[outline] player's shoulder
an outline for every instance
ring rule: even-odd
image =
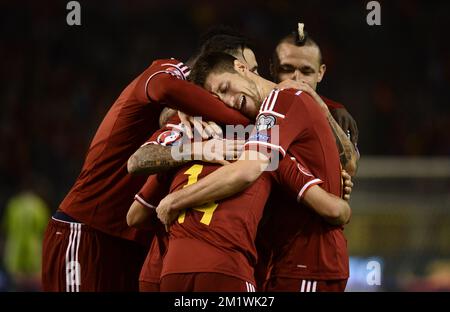
[[[277,108],[289,106],[298,99],[303,92],[299,90],[293,89],[282,89],[274,88],[264,100],[261,106],[260,112],[272,111]]]
[[[151,65],[160,65],[160,66],[164,64],[173,65],[179,66],[184,65],[183,62],[180,61],[174,58],[163,58],[161,59],[155,59],[152,63]]]
[[[190,69],[187,65],[180,61],[174,58],[169,58],[171,59],[155,59],[149,67],[150,70],[153,71],[157,72],[164,71],[171,74],[176,76],[181,79],[185,80],[189,74],[190,73]]]

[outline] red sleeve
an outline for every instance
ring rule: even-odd
[[[338,102],[332,100],[324,96],[320,95],[320,96],[330,110],[337,109],[341,109],[346,107],[342,104]]]
[[[189,68],[182,63],[175,60],[161,60],[153,63],[139,79],[136,88],[144,91],[148,101],[153,102],[160,103],[171,108],[182,111],[191,116],[201,116],[209,120],[222,124],[238,124],[249,125],[249,120],[236,110],[228,107],[221,101],[202,88],[185,80],[189,73]]]
[[[145,184],[135,196],[135,200],[136,200],[143,205],[149,208],[155,209],[158,205],[161,200],[169,193],[169,185],[168,180],[165,174],[155,174],[150,176],[149,176]]]
[[[153,89],[157,89],[161,87],[153,82],[157,81],[161,77],[171,77],[177,80],[186,80],[189,73],[189,68],[181,62],[177,60],[173,59],[159,59],[161,60],[156,60],[136,79],[133,92],[136,98],[141,102],[145,102],[146,103],[151,102],[160,103],[159,99],[151,95],[149,85],[151,85]]]
[[[312,97],[305,92],[295,90],[291,89],[282,91],[274,89],[264,101],[257,117],[255,127],[249,139],[245,144],[245,149],[255,149],[270,156],[273,150],[277,151],[284,157],[290,145],[300,136],[308,131],[314,125],[309,106],[313,105],[317,105]]]
[[[293,157],[289,156],[290,157],[286,157],[281,161],[277,170],[272,172],[272,174],[276,182],[281,185],[286,192],[290,195],[295,197],[299,203],[307,189],[309,189],[311,186],[323,183],[322,180],[317,178],[313,175],[311,173],[307,167]]]

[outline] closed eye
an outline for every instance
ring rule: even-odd
[[[228,88],[228,84],[226,83],[222,83],[224,84],[221,84],[218,91],[223,94],[227,92]]]
[[[281,65],[280,67],[280,71],[286,73],[294,72],[295,70],[296,69],[292,66],[286,65]]]
[[[303,67],[300,69],[303,74],[308,75],[315,73],[315,70],[312,68],[308,66],[304,66],[306,67]]]

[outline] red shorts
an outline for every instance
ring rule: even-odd
[[[103,233],[80,223],[69,222],[52,219],[47,226],[43,242],[42,279],[43,291],[60,291],[64,292],[85,291],[138,291],[139,287],[138,279],[141,268],[145,258],[147,249],[140,244]]]
[[[139,280],[139,291],[142,292],[160,292],[160,283],[158,282],[151,282]]]
[[[168,274],[161,278],[160,289],[163,292],[256,292],[255,286],[251,283],[232,276],[219,273],[214,273],[190,273]]]
[[[153,239],[151,246],[144,263],[139,277],[139,284],[140,282],[139,290],[142,292],[150,292],[159,291],[160,278],[162,269],[162,265],[163,257],[167,249],[168,239],[167,235],[163,229],[164,232],[157,232]]]
[[[347,283],[347,279],[339,280],[310,280],[280,277],[271,277],[267,282],[265,287],[265,291],[270,292],[344,292]]]

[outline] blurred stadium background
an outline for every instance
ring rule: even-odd
[[[39,265],[40,234],[51,211],[55,210],[79,173],[88,144],[104,114],[125,85],[157,58],[175,57],[186,60],[196,47],[199,36],[211,26],[221,23],[234,25],[254,41],[261,74],[268,78],[269,59],[278,39],[290,31],[301,18],[321,47],[328,70],[319,92],[346,105],[360,127],[359,146],[362,157],[352,199],[353,217],[346,230],[351,256],[351,277],[347,290],[383,291],[450,290],[450,44],[446,34],[449,28],[450,2],[406,0],[380,1],[382,26],[367,26],[367,1],[289,1],[285,0],[209,1],[192,0],[188,1],[80,1],[82,26],[66,25],[66,0],[54,1],[3,1],[0,5],[1,44],[0,49],[2,80],[0,96],[0,137],[2,149],[0,156],[0,215],[1,219],[0,254],[0,290],[36,290],[36,272]],[[378,261],[381,269],[381,285],[367,284],[370,260]]]

